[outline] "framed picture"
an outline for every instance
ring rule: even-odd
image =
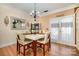
[[[11,21],[11,29],[14,30],[24,30],[28,27],[27,26],[25,19],[14,17],[10,17]]]

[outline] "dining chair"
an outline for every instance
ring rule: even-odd
[[[45,30],[42,30],[42,33],[46,33]]]
[[[45,56],[46,49],[45,46],[49,47],[47,49],[48,52],[49,50],[51,45],[50,38],[50,34],[51,33],[47,32],[45,33],[45,37],[38,40],[37,41],[38,47],[41,47],[43,50],[43,56]]]
[[[24,35],[22,34],[18,34],[17,37],[17,50],[20,55],[20,53],[23,54],[25,57],[25,51],[30,48],[34,48],[32,46],[32,40],[28,39],[25,39]],[[23,52],[21,51],[21,47],[23,47]],[[26,47],[27,47],[27,48],[26,49]]]

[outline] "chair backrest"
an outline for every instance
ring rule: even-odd
[[[25,39],[24,35],[23,34],[19,34],[19,39],[24,41]]]
[[[42,32],[42,33],[46,33],[43,29]]]
[[[48,41],[49,39],[50,34],[51,33],[47,32],[45,34],[44,42]]]
[[[17,33],[16,39],[19,40],[20,40],[19,37],[19,35]]]

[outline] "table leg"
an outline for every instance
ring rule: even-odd
[[[37,41],[35,40],[33,40],[33,53],[35,57],[37,53]]]

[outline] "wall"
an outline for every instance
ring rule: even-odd
[[[63,15],[65,16],[66,15],[74,14],[74,8],[72,9],[66,10],[52,14],[47,15],[39,18],[39,21],[42,25],[42,30],[47,30],[45,29],[49,27],[48,26],[50,19],[51,19],[58,16]]]
[[[76,36],[77,42],[76,40],[77,43],[77,47],[79,51],[79,7],[76,12],[77,16],[76,21]]]
[[[21,18],[26,19],[26,22],[31,20],[31,16],[30,18],[26,13],[22,11],[12,7],[4,4],[0,4],[0,47],[3,47],[7,45],[12,44],[16,42],[16,32],[23,32],[27,31],[27,29],[23,30],[11,30],[10,21],[10,19],[11,21],[10,16],[18,17]],[[7,16],[9,17],[9,25],[7,27],[4,23],[4,19],[6,15]]]

